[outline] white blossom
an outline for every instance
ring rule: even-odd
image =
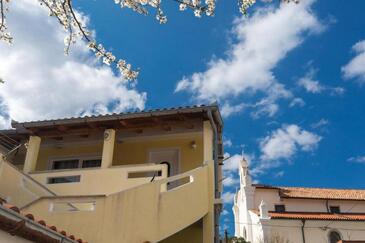
[[[78,39],[83,39],[90,50],[93,51],[96,57],[102,59],[102,62],[108,65],[114,63],[126,80],[133,80],[137,78],[139,72],[131,70],[131,65],[124,60],[121,59],[116,62],[116,58],[112,53],[107,51],[101,44],[97,44],[96,40],[93,39],[91,33],[78,18],[72,7],[72,0],[38,0],[41,6],[48,8],[50,16],[55,17],[62,26],[66,33],[64,40],[65,48],[65,54],[68,54],[71,44],[75,43]],[[162,9],[161,0],[114,0],[115,4],[117,4],[122,8],[129,8],[141,14],[148,15],[147,7],[151,7],[156,9],[156,19],[162,24],[167,23],[167,18]],[[201,17],[204,13],[208,16],[213,16],[215,11],[215,4],[216,0],[205,0],[203,5],[201,0],[181,0],[179,5],[180,11],[191,9],[196,17]],[[6,17],[10,0],[0,0],[0,40],[5,42],[11,44],[13,39],[7,28]],[[255,4],[256,0],[238,0],[239,9],[246,16],[248,8]],[[300,0],[278,0],[285,3],[293,2],[297,4]]]
[[[179,6],[179,10],[181,11],[185,11],[187,8],[187,4],[183,3],[182,2]]]
[[[194,12],[194,15],[197,17],[201,17],[201,10],[200,9],[196,9]]]

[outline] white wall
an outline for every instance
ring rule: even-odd
[[[256,188],[255,191],[254,209],[258,209],[261,201],[264,200],[268,207],[269,211],[274,211],[275,204],[284,204],[287,211],[325,212],[327,211],[326,204],[327,200],[309,199],[282,199],[279,197],[278,190],[270,189]],[[340,206],[341,212],[346,212],[351,213],[356,212],[365,213],[365,201],[337,200],[328,200],[328,206]]]
[[[306,221],[304,229],[306,243],[328,243],[328,234],[333,230],[339,232],[343,240],[365,240],[365,222],[341,221]],[[288,243],[302,243],[302,228],[301,230],[302,222],[299,220],[270,220],[271,230],[271,236],[280,236],[284,239],[289,241]],[[329,225],[326,230],[326,226]],[[272,238],[268,236],[267,238]]]

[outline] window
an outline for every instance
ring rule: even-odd
[[[52,168],[52,169],[56,170],[63,169],[71,169],[78,168],[79,164],[79,160],[77,159],[74,159],[70,160],[61,160],[53,161]]]
[[[341,240],[341,238],[340,234],[336,231],[331,231],[328,236],[329,238],[329,243],[336,243]]]
[[[69,183],[80,182],[80,177],[79,175],[77,176],[72,176],[56,177],[52,177],[48,178],[48,180],[47,184],[52,184]]]
[[[90,211],[94,211],[96,206],[96,202],[94,201],[92,202],[59,202],[51,203],[50,211],[55,212],[73,212]]]
[[[51,166],[49,167],[53,170],[73,169],[82,168],[90,168],[101,167],[101,158],[99,157],[82,157],[79,158],[75,157],[77,158],[63,159],[55,159],[51,161]]]
[[[82,168],[86,168],[99,167],[101,166],[101,159],[90,159],[86,160],[83,160],[82,163]]]
[[[330,212],[333,213],[339,214],[340,212],[340,207],[338,206],[330,206]]]
[[[286,205],[281,204],[283,205],[275,205],[275,212],[285,212],[286,211],[285,206]]]

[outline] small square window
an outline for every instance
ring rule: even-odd
[[[275,212],[285,212],[286,211],[285,206],[286,205],[275,205]]]
[[[52,177],[48,178],[48,180],[47,184],[53,184],[70,183],[75,183],[80,182],[80,177],[79,175],[77,176],[72,176],[56,177]]]
[[[333,213],[339,214],[340,212],[340,207],[338,206],[330,206],[330,212]]]

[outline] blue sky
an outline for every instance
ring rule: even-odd
[[[81,42],[77,43],[68,57],[63,56],[63,33],[54,21],[47,18],[43,10],[29,0],[24,0],[24,7],[17,3],[10,6],[9,25],[15,39],[14,45],[10,47],[0,42],[0,75],[6,82],[0,92],[2,105],[0,121],[3,127],[7,126],[10,118],[18,120],[27,120],[136,109],[168,107],[212,102],[217,99],[224,115],[225,151],[232,157],[225,165],[225,211],[221,223],[233,233],[231,200],[237,186],[237,167],[242,151],[249,160],[255,181],[275,185],[352,188],[365,188],[363,177],[365,173],[365,131],[362,126],[365,122],[365,17],[363,13],[365,2],[361,0],[346,1],[303,1],[298,5],[281,6],[276,2],[269,4],[259,3],[251,9],[249,17],[241,17],[235,2],[218,1],[215,17],[195,18],[191,12],[179,12],[176,4],[166,1],[165,8],[169,23],[161,26],[152,16],[141,16],[127,9],[122,10],[111,1],[75,1],[78,10],[88,16],[90,29],[94,30],[97,40],[119,57],[125,58],[135,67],[140,67],[141,71],[137,85],[126,83],[111,68],[98,64]]]

